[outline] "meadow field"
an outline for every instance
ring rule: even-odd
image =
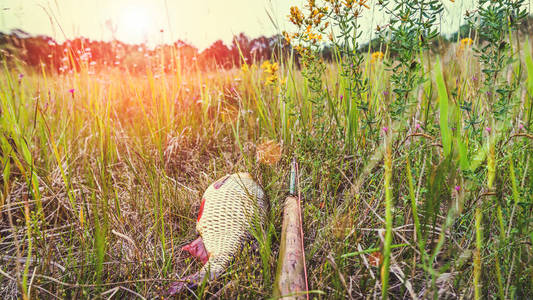
[[[215,180],[226,174],[247,171],[260,183],[268,196],[269,210],[262,232],[245,245],[223,277],[177,296],[183,298],[262,299],[271,297],[279,247],[283,202],[288,193],[291,159],[296,158],[300,165],[300,185],[310,298],[331,299],[411,298],[416,299],[533,299],[533,64],[531,36],[517,32],[518,25],[529,22],[523,1],[480,1],[479,9],[471,15],[471,27],[445,44],[438,32],[439,1],[379,1],[390,6],[391,22],[382,29],[382,42],[357,52],[357,18],[367,1],[311,1],[286,13],[299,30],[284,35],[292,51],[275,51],[267,61],[250,59],[230,67],[201,68],[196,61],[180,61],[179,47],[150,52],[158,56],[141,72],[118,66],[99,67],[83,56],[92,49],[83,47],[80,54],[66,47],[63,53],[66,68],[57,72],[44,65],[36,68],[5,56],[0,77],[0,299],[160,298],[174,280],[197,271],[201,265],[180,249],[196,237],[195,223],[203,191]],[[321,50],[327,41],[333,52],[330,60],[324,60]],[[340,28],[328,41],[327,21]]]

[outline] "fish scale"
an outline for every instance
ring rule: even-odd
[[[248,173],[238,173],[227,175],[209,186],[202,197],[203,207],[201,206],[196,228],[202,239],[209,256],[207,263],[203,266],[200,272],[200,279],[209,273],[210,280],[222,274],[231,260],[240,249],[244,241],[250,237],[250,231],[256,229],[253,224],[263,224],[265,212],[265,196],[264,192]],[[256,217],[259,223],[254,222]]]

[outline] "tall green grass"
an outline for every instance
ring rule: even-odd
[[[353,80],[343,75],[347,66],[340,53],[320,71],[321,90],[297,67],[293,56],[278,58],[278,82],[267,85],[258,61],[247,70],[237,69],[203,72],[198,70],[163,73],[159,65],[143,75],[111,69],[93,75],[88,64],[77,73],[57,75],[6,64],[0,76],[0,160],[2,164],[2,195],[0,202],[1,297],[98,298],[114,293],[115,297],[159,297],[171,281],[197,270],[199,265],[180,251],[181,246],[195,237],[195,218],[203,190],[214,180],[228,172],[247,171],[260,181],[269,196],[270,210],[263,232],[253,232],[259,241],[244,247],[226,276],[213,283],[202,285],[197,297],[218,295],[224,298],[268,298],[278,250],[282,203],[287,191],[290,158],[296,156],[301,164],[305,244],[310,288],[321,298],[366,297],[402,298],[413,294],[420,298],[485,298],[492,294],[502,298],[527,298],[532,296],[531,205],[533,167],[531,129],[533,66],[529,42],[521,36],[513,36],[520,47],[513,46],[514,60],[528,72],[518,72],[518,65],[508,66],[496,77],[502,82],[510,75],[517,88],[509,93],[514,103],[503,120],[495,121],[489,114],[493,106],[481,84],[481,65],[470,47],[459,53],[455,42],[435,54],[426,50],[419,51],[417,73],[423,80],[409,93],[409,104],[400,119],[391,118],[394,104],[393,54],[384,49],[384,61],[374,61],[364,52],[359,72],[368,87],[354,92]],[[267,138],[283,143],[284,155],[279,165],[264,165],[255,160],[255,147]]]

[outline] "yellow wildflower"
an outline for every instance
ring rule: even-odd
[[[380,51],[376,51],[371,54],[371,63],[376,63],[374,62],[379,61],[383,60],[384,56],[384,54]]]
[[[276,83],[278,78],[276,74],[271,74],[273,75],[268,76],[265,82],[265,84],[266,86],[275,84]]]
[[[265,71],[270,69],[270,66],[271,64],[269,60],[266,60],[262,63],[261,68],[261,69],[265,70]]]
[[[464,38],[459,42],[459,46],[456,53],[457,56],[461,55],[465,49],[469,47],[473,44],[473,40],[470,38]]]
[[[369,0],[360,0],[358,3],[358,5],[362,7],[363,6],[368,9],[369,9],[369,6],[365,3]]]
[[[279,68],[277,62],[275,62],[271,63],[268,59],[262,63],[261,68],[265,74],[267,76],[265,81],[265,85],[269,85],[273,84],[277,82],[278,78],[277,72]]]
[[[473,40],[470,38],[463,38],[460,42],[460,46],[461,48],[465,48],[472,45],[473,44]]]
[[[325,14],[321,13],[315,18],[314,23],[315,26],[321,25],[320,24],[322,21],[322,17],[323,19],[324,15]]]
[[[322,36],[321,34],[309,33],[308,32],[306,39],[311,42],[314,43],[315,43],[322,40]]]
[[[274,64],[270,64],[270,68],[269,68],[268,72],[272,74],[276,72],[277,72],[278,68],[278,66],[277,62],[272,63]]]
[[[292,43],[291,42],[291,38],[292,39],[291,35],[290,35],[285,31],[283,31],[283,34],[285,39],[288,44]]]
[[[290,8],[290,12],[289,19],[292,23],[299,27],[301,26],[304,19],[304,17],[302,13],[299,9],[298,7],[294,6]]]
[[[249,67],[245,62],[243,65],[242,63],[241,70],[245,73],[249,71]]]
[[[350,9],[352,8],[355,1],[356,0],[345,0],[344,3],[345,7],[349,8]]]
[[[274,74],[278,69],[279,68],[277,62],[272,63],[268,60],[267,60],[262,63],[261,68],[266,73],[270,74]]]

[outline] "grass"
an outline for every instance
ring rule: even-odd
[[[390,121],[390,71],[381,61],[366,63],[364,75],[372,88],[364,94],[372,100],[368,111],[359,110],[342,91],[348,83],[341,75],[341,63],[327,64],[323,78],[327,97],[324,107],[310,101],[315,95],[290,57],[279,61],[278,79],[273,85],[265,85],[265,72],[255,63],[247,72],[240,69],[225,70],[160,73],[157,68],[143,75],[111,69],[93,75],[88,65],[73,74],[56,75],[28,69],[21,65],[5,65],[0,76],[0,158],[2,165],[0,212],[0,297],[5,298],[33,298],[158,297],[173,279],[195,272],[200,265],[180,251],[181,246],[195,238],[195,219],[203,191],[209,184],[226,173],[248,171],[263,185],[269,198],[270,209],[263,233],[253,233],[261,239],[245,246],[223,278],[200,287],[194,295],[200,299],[216,295],[226,298],[270,298],[279,242],[283,200],[288,192],[290,162],[294,155],[300,163],[304,230],[309,286],[318,298],[365,297],[486,298],[493,294],[505,299],[533,297],[532,205],[533,177],[531,122],[533,69],[529,43],[522,40],[516,49],[518,63],[526,65],[527,73],[516,73],[511,66],[500,76],[522,82],[513,93],[514,104],[505,121],[493,121],[488,114],[491,105],[475,77],[481,77],[479,64],[471,49],[457,53],[453,45],[439,53],[420,54],[427,62],[421,71],[427,81],[416,88],[417,100],[409,109],[405,122]],[[258,163],[255,158],[256,147],[268,139],[284,144],[281,162],[273,165]],[[484,116],[482,123],[469,127],[465,125],[475,112]],[[375,115],[378,123],[368,126],[365,114]],[[461,108],[473,102],[472,111]]]

